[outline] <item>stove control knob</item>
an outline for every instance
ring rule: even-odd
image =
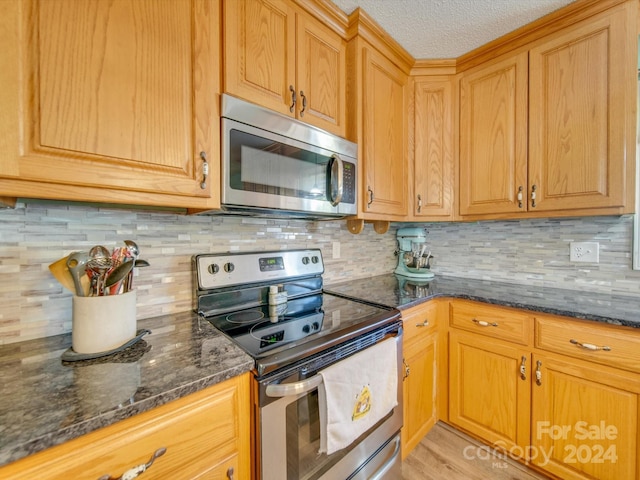
[[[216,264],[210,264],[208,267],[208,272],[213,275],[218,273],[219,271],[219,266]]]
[[[320,326],[318,322],[313,322],[312,325],[313,330],[318,330]]]
[[[302,331],[306,334],[308,334],[310,331],[311,330],[309,325],[304,325],[302,329]]]
[[[229,273],[233,272],[235,268],[233,263],[228,262],[228,263],[225,264],[224,267],[225,272]]]
[[[302,262],[304,265],[308,265],[309,263],[309,257],[304,257],[302,258]]]
[[[319,261],[319,260],[318,256],[313,256],[312,258],[312,262],[313,264],[317,264]]]

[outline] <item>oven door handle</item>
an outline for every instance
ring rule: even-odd
[[[400,451],[401,441],[399,435],[395,440],[395,447],[389,459],[383,464],[381,468],[370,477],[370,480],[378,480],[383,479],[385,475],[391,468],[398,459]]]
[[[283,397],[297,395],[310,391],[318,387],[323,381],[322,375],[318,374],[310,378],[298,382],[282,384],[271,384],[266,387],[266,395],[270,397]]]

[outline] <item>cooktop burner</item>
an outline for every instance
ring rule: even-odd
[[[230,323],[235,324],[242,324],[253,323],[260,320],[264,318],[264,312],[257,310],[254,309],[250,310],[230,313],[226,316],[225,320]]]

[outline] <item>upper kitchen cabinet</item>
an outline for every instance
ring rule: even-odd
[[[223,3],[225,64],[224,77],[224,90],[228,93],[305,122],[344,137],[346,129],[345,118],[346,43],[339,34],[289,0],[232,0]]]
[[[459,169],[460,187],[459,194],[461,215],[517,212],[526,207],[527,175],[527,52],[502,58],[488,65],[483,65],[465,73],[460,80],[460,165]]]
[[[115,0],[110,2],[69,0],[33,1],[8,0],[3,2],[0,23],[0,44],[4,53],[0,61],[0,95],[3,107],[0,122],[3,134],[0,144],[0,189],[5,196],[27,197],[181,207],[214,208],[219,205],[219,38],[220,6],[218,0],[173,2]]]
[[[408,194],[407,190],[408,168],[408,114],[409,88],[408,73],[411,63],[402,57],[402,51],[394,50],[395,41],[389,37],[379,42],[377,35],[386,35],[358,8],[350,17],[350,24],[359,30],[350,40],[348,47],[349,66],[347,88],[349,137],[358,142],[361,173],[361,179],[358,218],[364,220],[398,221],[405,219],[408,213]]]
[[[453,218],[454,141],[454,83],[451,76],[413,77],[413,113],[412,117],[413,149],[409,148],[411,177],[413,181],[413,215],[416,220],[445,220]]]
[[[529,95],[529,208],[548,212],[561,210],[618,208],[614,213],[633,212],[633,188],[635,157],[635,121],[637,56],[636,1],[628,3],[595,18],[580,23],[544,40],[530,50]]]
[[[482,64],[463,73],[460,84],[460,215],[466,219],[479,218],[615,214],[629,213],[634,210],[635,154],[636,57],[637,43],[636,18],[637,2],[628,1],[591,16],[583,13],[580,17],[585,19],[556,30],[489,64]]]

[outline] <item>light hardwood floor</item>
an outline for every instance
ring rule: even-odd
[[[404,461],[402,466],[403,480],[537,480],[548,478],[502,455],[493,453],[490,448],[445,424],[438,422]]]

